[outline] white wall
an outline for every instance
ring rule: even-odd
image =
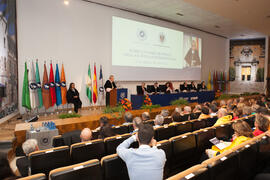
[[[43,61],[47,60],[47,69],[48,71],[49,60],[53,60],[54,63],[58,61],[64,63],[66,75],[67,84],[74,81],[81,95],[83,106],[89,106],[85,93],[85,77],[87,73],[87,66],[89,62],[96,62],[103,65],[103,71],[105,79],[108,77],[111,71],[111,44],[112,16],[117,16],[131,19],[188,32],[202,38],[203,45],[202,48],[202,80],[207,81],[209,71],[217,70],[222,71],[228,69],[229,41],[226,39],[202,32],[167,22],[115,9],[89,3],[79,0],[70,0],[69,6],[65,6],[62,0],[17,0],[17,20],[18,40],[19,98],[19,107],[21,107],[21,96],[24,68],[24,61],[39,59],[40,73],[42,78],[43,72]],[[129,94],[137,93],[135,86],[140,82],[118,82],[121,86],[129,88]],[[175,86],[179,88],[179,82],[174,82]],[[23,112],[22,107],[19,112]]]

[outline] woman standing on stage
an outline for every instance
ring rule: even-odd
[[[82,103],[79,96],[79,92],[76,90],[75,85],[74,83],[70,83],[69,90],[68,88],[67,95],[67,102],[70,103],[74,104],[74,110],[77,114],[78,113],[78,109],[80,109],[82,105]]]

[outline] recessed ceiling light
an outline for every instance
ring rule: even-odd
[[[64,0],[64,4],[67,5],[69,5],[69,1],[68,0]]]
[[[176,15],[183,16],[185,16],[181,13],[176,13]]]
[[[216,28],[220,28],[221,27],[217,25],[213,26]]]

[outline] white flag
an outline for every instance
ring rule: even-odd
[[[103,80],[102,66],[100,64],[100,68],[99,79],[98,84],[99,102],[100,105],[105,105],[105,97],[104,92],[105,94]]]
[[[29,81],[29,89],[30,95],[31,109],[35,109],[35,108],[39,107],[39,102],[37,90],[37,85],[35,75],[34,63],[32,62],[30,66],[28,74],[29,76],[28,75]]]

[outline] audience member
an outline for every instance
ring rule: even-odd
[[[182,113],[182,109],[179,105],[179,107],[176,107],[175,110],[177,112],[180,114]]]
[[[242,109],[236,108],[233,110],[233,116],[232,120],[235,120],[240,118],[241,116],[242,118]]]
[[[227,110],[224,108],[220,108],[218,111],[218,115],[217,113],[218,119],[214,125],[214,126],[218,126],[222,124],[224,124],[231,121],[232,117],[231,115],[227,115]]]
[[[171,116],[172,118],[173,123],[176,122],[180,122],[180,120],[181,116],[179,112],[175,111],[174,111]]]
[[[251,113],[251,108],[248,106],[244,106],[242,112],[243,113],[243,117],[246,117],[250,115]]]
[[[139,180],[148,179],[159,180],[163,180],[163,169],[166,161],[166,157],[164,151],[156,147],[157,142],[154,138],[154,130],[152,126],[147,124],[145,125],[141,125],[139,129],[138,134],[132,136],[120,144],[117,148],[117,153],[122,160],[126,163],[128,171],[129,177],[132,180],[138,179]],[[129,148],[131,144],[136,141],[140,142],[139,143],[139,148],[137,149]]]
[[[109,125],[108,118],[106,116],[102,116],[99,121],[100,122],[100,126],[95,129],[96,130],[100,130],[101,128],[102,127],[107,125],[108,123]]]
[[[80,136],[81,142],[83,142],[90,141],[92,138],[92,131],[88,128],[84,128],[81,132]]]
[[[221,150],[216,147],[217,146],[212,146],[212,149],[208,149],[207,148],[206,153],[208,156],[210,158],[224,152],[225,151],[230,149],[254,137],[252,131],[252,130],[247,122],[243,121],[238,121],[234,123],[233,122],[232,127],[234,131],[233,140],[232,142],[222,142],[227,145],[227,147]]]
[[[16,160],[16,165],[22,177],[24,177],[28,176],[29,173],[28,172],[30,164],[29,160],[28,159],[29,154],[35,151],[37,151],[39,150],[38,145],[38,143],[36,139],[27,139],[22,145],[23,152],[25,153],[25,156],[20,158]]]
[[[164,121],[164,117],[161,115],[156,115],[154,122],[155,125],[152,127],[156,128],[162,126]]]
[[[189,106],[185,106],[184,109],[183,114],[190,114],[191,112],[191,107]]]
[[[15,175],[10,167],[9,162],[7,158],[7,154],[5,153],[0,152],[0,179],[3,180],[12,180],[17,179]]]
[[[122,124],[124,125],[128,125],[132,124],[133,115],[129,112],[125,112],[124,117],[125,123]]]
[[[164,118],[165,117],[169,116],[169,111],[167,109],[162,109],[164,110],[161,110],[160,116],[161,114]]]
[[[227,108],[227,104],[226,104],[225,100],[221,100],[220,103],[220,108]]]
[[[254,136],[257,136],[267,131],[268,131],[269,127],[269,122],[268,118],[262,115],[256,115],[256,118],[254,124],[255,128],[256,128],[254,132],[253,131]]]
[[[106,125],[101,127],[98,138],[100,139],[104,139],[108,137],[114,136],[116,135],[113,130],[111,125],[110,124],[106,124]]]
[[[139,117],[135,117],[133,120],[133,129],[134,129],[132,133],[138,132],[138,130],[140,126],[142,123],[142,119]]]
[[[217,112],[218,110],[216,105],[212,104],[211,104],[209,108],[209,109],[210,116],[214,117],[212,116],[217,116]]]
[[[200,120],[201,119],[206,119],[211,117],[209,114],[209,109],[206,107],[202,107],[201,113],[198,119]]]
[[[142,115],[142,121],[146,121],[151,119],[150,118],[149,112],[143,112]]]
[[[197,113],[201,112],[202,107],[200,107],[202,106],[198,104],[198,106],[197,104],[193,110],[193,113]]]

